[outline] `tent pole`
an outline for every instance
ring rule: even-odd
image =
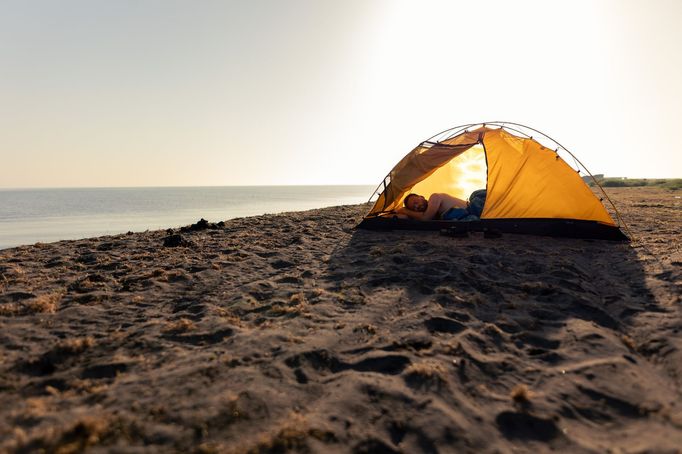
[[[371,202],[372,197],[377,194],[378,191],[382,184],[384,185],[384,191],[386,187],[385,181],[387,177],[388,178],[389,175],[388,174],[376,188],[374,192],[371,195],[367,202],[367,203]]]
[[[434,135],[427,139],[426,140],[426,141],[430,141],[434,138],[444,133],[452,131],[458,129],[464,129],[481,123],[473,123],[471,124],[466,124],[446,129]]]

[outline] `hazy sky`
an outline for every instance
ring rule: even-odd
[[[243,185],[294,184],[377,184],[400,158],[419,142],[448,127],[471,122],[501,120],[523,123],[548,133],[573,151],[593,172],[632,177],[682,177],[682,0],[496,1],[410,1],[388,0],[286,1],[60,0],[0,0],[0,187]]]

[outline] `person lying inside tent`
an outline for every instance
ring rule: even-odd
[[[477,190],[472,193],[468,202],[444,193],[435,193],[430,196],[428,202],[422,195],[411,193],[404,200],[404,207],[397,209],[397,217],[404,219],[411,219],[423,221],[434,220],[478,220],[483,210],[483,206],[485,202],[486,190]]]

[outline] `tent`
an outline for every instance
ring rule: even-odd
[[[400,160],[385,178],[370,199],[378,196],[372,208],[357,227],[369,229],[406,229],[429,230],[448,228],[452,231],[477,231],[496,230],[502,232],[616,240],[628,240],[599,199],[581,177],[579,171],[567,163],[561,156],[568,154],[573,160],[576,167],[583,167],[573,155],[556,141],[534,129],[512,122],[488,122],[461,126],[444,131],[421,143]],[[465,200],[473,190],[487,189],[487,196],[480,220],[466,221],[419,221],[395,218],[395,213],[409,193],[418,193],[428,198],[433,193],[444,192]],[[598,182],[594,180],[606,199],[610,201]]]

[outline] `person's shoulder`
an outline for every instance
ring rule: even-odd
[[[457,198],[450,194],[444,193],[440,193],[439,196],[444,199],[457,199]]]

